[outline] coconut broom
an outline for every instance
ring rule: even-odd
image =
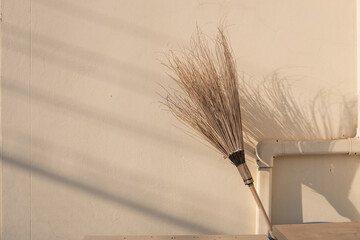
[[[167,62],[163,64],[169,68],[173,75],[169,75],[179,87],[180,91],[170,89],[167,93],[164,103],[177,118],[197,132],[201,137],[209,143],[217,150],[231,160],[237,168],[245,184],[249,187],[258,207],[266,220],[269,234],[273,238],[271,223],[260,200],[255,188],[253,179],[245,161],[244,147],[242,129],[240,104],[238,88],[239,88],[235,62],[232,56],[229,44],[221,26],[215,39],[215,51],[211,50],[207,40],[198,30],[197,34],[191,41],[190,47],[179,53],[170,52],[167,56]]]

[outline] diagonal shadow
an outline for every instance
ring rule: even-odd
[[[149,186],[156,185],[168,186],[177,191],[184,196],[192,196],[189,198],[180,200],[176,199],[171,200],[176,204],[181,205],[191,211],[195,211],[199,214],[204,216],[206,215],[212,218],[221,218],[226,221],[232,221],[229,216],[215,213],[217,211],[209,211],[208,207],[197,204],[206,201],[211,204],[216,204],[219,200],[217,194],[212,194],[208,191],[204,189],[193,189],[168,180],[168,179],[159,180],[154,174],[150,174],[145,171],[138,172],[128,168],[124,169],[107,161],[103,161],[104,159],[95,156],[87,152],[81,152],[69,146],[47,139],[45,140],[33,134],[31,136],[31,156],[35,156],[37,163],[41,165],[47,171],[52,171],[54,166],[48,164],[49,158],[56,162],[61,162],[63,166],[71,167],[74,171],[89,174],[95,179],[101,178],[111,182],[105,185],[129,187],[133,192],[147,192]],[[2,141],[10,144],[16,149],[26,149],[28,138],[28,134],[15,131],[11,131],[6,133],[6,140]],[[226,199],[225,204],[233,205],[239,203],[234,199]],[[154,195],[168,197],[166,192],[160,191]],[[113,176],[111,169],[116,169],[116,172]],[[102,175],[106,171],[106,176]],[[32,165],[35,162],[33,158]],[[133,179],[137,179],[134,183]],[[86,184],[92,184],[88,182]]]
[[[32,35],[31,50],[31,57],[55,66],[59,66],[70,71],[84,72],[84,76],[88,79],[94,80],[103,83],[107,83],[117,87],[123,87],[135,93],[140,94],[154,95],[154,89],[143,87],[164,77],[147,69],[137,66],[130,62],[108,56],[93,50],[63,42],[38,33]],[[3,41],[3,46],[10,50],[26,55],[30,54],[29,49],[29,32],[5,21],[2,25]],[[141,81],[133,80],[136,75]]]
[[[330,221],[333,219],[326,219],[324,215],[317,215],[310,211],[318,206],[318,202],[308,203],[312,200],[304,199],[303,192],[303,185],[308,187],[323,196],[339,215],[346,218],[351,221],[360,221],[360,216],[358,208],[348,197],[353,177],[356,173],[359,166],[359,159],[355,156],[349,156],[345,159],[340,159],[344,156],[323,156],[319,157],[309,156],[302,157],[301,162],[295,157],[280,158],[274,161],[273,173],[275,177],[273,180],[273,196],[282,196],[281,204],[277,203],[273,204],[272,211],[272,217],[276,224],[281,224],[304,223],[304,214],[307,221]]]
[[[128,199],[89,185],[83,182],[78,181],[65,177],[53,172],[51,172],[39,166],[32,165],[25,160],[27,159],[22,159],[3,152],[2,155],[2,162],[23,170],[31,171],[31,172],[47,179],[76,189],[92,195],[99,198],[124,206],[134,210],[145,214],[153,218],[159,219],[160,221],[174,225],[183,227],[190,230],[205,234],[222,234],[211,228],[209,228],[198,223],[182,219],[144,205],[138,202]]]
[[[52,10],[76,19],[80,19],[92,24],[99,25],[103,28],[111,29],[117,31],[125,32],[129,35],[133,36],[144,41],[151,42],[152,44],[163,45],[163,41],[175,41],[174,37],[168,35],[159,31],[150,30],[142,25],[136,24],[137,20],[130,21],[123,19],[118,16],[115,18],[108,15],[102,13],[93,9],[82,6],[74,1],[54,0],[33,0],[33,4]]]
[[[177,149],[180,148],[185,148],[191,153],[202,155],[205,153],[201,149],[195,148],[191,145],[173,138],[168,134],[162,132],[164,131],[155,129],[153,126],[147,126],[142,122],[140,123],[125,116],[112,117],[110,113],[105,111],[83,103],[76,103],[65,98],[53,94],[51,98],[37,89],[32,87],[31,90],[31,99],[42,105],[48,106],[52,109],[57,108],[59,112],[70,112],[81,119],[85,118],[86,119],[96,123],[107,123],[111,128],[117,132],[125,131],[129,131],[133,133],[149,139],[150,140],[155,140],[171,146]],[[29,89],[17,84],[15,80],[7,77],[2,77],[2,89],[11,92],[20,96],[27,96],[29,93]]]
[[[342,102],[336,103],[336,107],[341,110],[337,113],[333,113],[330,109],[334,107],[330,102],[330,98],[334,96],[334,93],[329,91],[320,91],[313,99],[303,100],[297,99],[293,93],[291,84],[293,81],[288,79],[280,74],[275,72],[261,82],[257,82],[251,78],[244,77],[241,83],[240,91],[242,107],[244,135],[247,149],[250,155],[254,157],[254,149],[258,141],[269,139],[295,140],[304,139],[308,140],[331,139],[347,135],[345,127],[335,128],[335,122],[347,126],[356,126],[356,119],[352,118],[352,114],[356,109],[356,101],[342,96]],[[358,161],[351,166],[337,167],[342,174],[334,175],[330,178],[328,187],[324,187],[315,170],[309,172],[295,182],[295,186],[291,186],[292,194],[296,195],[298,199],[292,199],[294,205],[297,205],[290,211],[295,211],[299,222],[302,222],[301,184],[304,184],[324,196],[336,211],[342,216],[354,221],[360,221],[360,213],[348,198],[352,182],[359,166],[360,162]],[[288,212],[288,209],[277,209],[277,212]],[[330,169],[329,163],[323,168]],[[274,167],[274,175],[277,171]],[[276,191],[276,185],[274,185],[274,191]]]

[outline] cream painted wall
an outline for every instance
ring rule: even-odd
[[[359,157],[355,156],[350,156],[346,157],[340,156],[310,156],[302,158],[296,157],[279,158],[274,161],[273,182],[272,217],[274,224],[313,222],[337,222],[360,221],[360,200],[359,183],[360,185]]]
[[[220,155],[180,131],[178,122],[167,112],[161,110],[156,92],[161,90],[158,83],[169,84],[164,69],[158,60],[163,58],[162,53],[188,41],[198,24],[208,36],[214,33],[219,22],[225,21],[237,60],[239,71],[247,72],[242,89],[245,126],[247,133],[248,156],[253,157],[253,147],[257,141],[267,139],[319,139],[349,137],[355,135],[356,121],[356,32],[355,1],[321,0],[289,1],[285,0],[227,1],[213,0],[177,1],[59,0],[3,0],[2,40],[2,240],[29,239],[79,239],[88,234],[247,234],[255,232],[255,206],[250,193],[242,183],[236,169]],[[268,74],[276,69],[282,81],[271,82]],[[360,175],[357,167],[351,180],[346,180],[347,188]],[[341,200],[327,207],[335,209],[349,202]],[[357,191],[351,190],[352,199],[359,200]],[[256,172],[256,167],[251,158],[251,171]],[[312,209],[314,214],[321,215],[323,210]],[[281,194],[277,201],[281,205],[285,201]],[[313,188],[320,195],[326,195],[321,189]],[[303,191],[297,184],[297,194]],[[309,206],[308,199],[301,200]],[[262,76],[268,76],[263,84]],[[288,211],[298,213],[297,209]]]

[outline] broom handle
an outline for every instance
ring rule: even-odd
[[[258,195],[253,183],[252,183],[248,185],[253,196],[259,209],[263,215],[266,221],[268,228],[269,233],[272,238],[275,239],[276,239],[273,234],[272,229],[272,225],[268,216],[266,213],[261,201]]]
[[[251,175],[251,173],[246,164],[245,159],[244,150],[240,150],[229,155],[229,159],[236,165],[239,172],[246,186],[247,185],[248,185],[252,193],[257,205],[265,219],[268,227],[268,233],[270,234],[271,238],[276,239],[273,234],[272,229],[272,225],[268,216],[266,213],[264,208],[255,188],[253,183],[254,181]]]

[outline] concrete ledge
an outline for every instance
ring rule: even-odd
[[[345,223],[326,223],[304,224],[274,225],[274,233],[278,240],[321,240],[356,240],[360,240],[360,222],[349,222]]]
[[[137,236],[129,236],[123,235],[125,236],[87,236],[82,240],[268,240],[268,238],[264,235],[165,235],[155,236],[151,235]]]

